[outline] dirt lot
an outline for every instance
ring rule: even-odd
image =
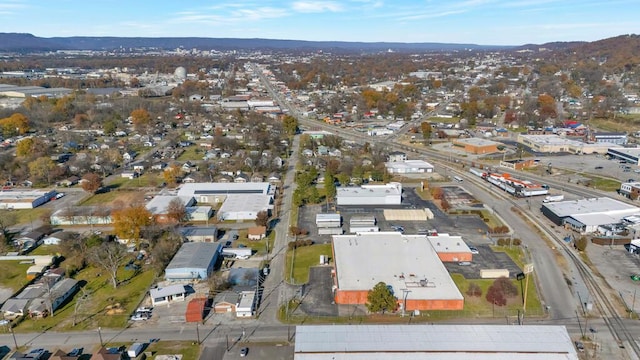
[[[596,268],[598,272],[604,276],[608,283],[614,290],[616,294],[621,295],[628,307],[633,307],[636,312],[640,312],[640,292],[635,292],[638,287],[638,282],[634,282],[629,276],[640,273],[640,256],[628,253],[623,246],[603,246],[595,245],[590,243],[587,248],[587,253],[591,261]],[[634,296],[636,299],[634,307]]]

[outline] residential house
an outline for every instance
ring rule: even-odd
[[[122,156],[123,160],[126,162],[130,162],[135,159],[136,155],[137,155],[136,152],[132,151],[126,151]]]
[[[312,157],[314,156],[314,152],[312,150],[308,149],[304,149],[302,152],[302,155],[306,157]]]
[[[257,173],[252,175],[250,181],[253,182],[264,182],[264,176],[261,174],[260,174]]]
[[[277,156],[274,159],[273,157],[272,163],[278,168],[282,168],[284,164],[284,161],[281,157]]]
[[[197,181],[197,180],[190,176],[187,176],[183,178],[181,182],[184,183],[196,183]]]
[[[264,226],[254,226],[256,227],[251,227],[246,231],[248,231],[247,236],[249,240],[259,240],[263,239],[266,235],[266,227]]]
[[[167,167],[167,163],[165,162],[158,162],[160,163],[156,163],[151,166],[151,170],[161,171]]]
[[[249,182],[250,178],[249,177],[247,174],[242,173],[237,175],[236,175],[234,179],[233,180],[234,183],[245,183]]]
[[[145,167],[145,166],[141,164],[137,164],[133,166],[133,170],[139,173],[142,173],[144,171]]]
[[[389,157],[388,161],[391,162],[402,162],[407,160],[407,156],[406,153],[399,151],[394,151],[389,153]]]
[[[69,278],[65,278],[54,284],[51,288],[48,294],[42,297],[34,299],[31,303],[28,308],[29,315],[32,317],[44,317],[48,315],[50,310],[54,312],[78,290],[79,286],[77,280]]]
[[[323,145],[319,145],[317,149],[317,154],[320,156],[324,156],[328,155],[329,151],[329,148]]]
[[[281,183],[281,178],[279,174],[277,173],[271,173],[268,178],[267,180],[268,182],[273,184],[277,184]]]
[[[77,176],[70,176],[70,177],[59,182],[60,186],[64,186],[67,187],[75,185],[80,181],[80,178]]]
[[[109,348],[101,347],[96,353],[92,354],[91,359],[94,360],[121,360],[125,358],[122,352],[117,348]]]
[[[342,156],[342,152],[338,149],[331,149],[328,153],[329,156],[334,157],[340,157]]]
[[[6,300],[0,309],[2,313],[3,318],[8,320],[12,320],[16,319],[25,315],[27,307],[31,299],[23,299],[11,298]]]
[[[233,182],[233,178],[229,175],[225,174],[223,174],[216,177],[215,182],[225,183],[229,183]]]
[[[121,173],[121,177],[123,178],[127,178],[131,180],[135,179],[135,178],[139,177],[140,174],[139,173],[135,171],[126,170]]]

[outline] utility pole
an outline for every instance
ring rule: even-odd
[[[98,327],[98,333],[100,341],[101,347],[105,345],[104,344],[101,333],[101,327]]]
[[[9,330],[12,335],[14,343],[15,348],[16,352],[18,350],[18,346],[14,331],[11,324],[8,325],[9,329]]]
[[[197,322],[196,325],[197,342],[198,345],[202,344],[201,343],[199,333],[199,322]]]

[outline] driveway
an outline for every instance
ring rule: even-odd
[[[312,316],[338,316],[338,307],[334,303],[332,288],[333,282],[331,276],[332,267],[326,266],[316,266],[310,268],[309,281],[303,288],[302,301],[297,311]]]

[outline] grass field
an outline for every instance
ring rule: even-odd
[[[26,320],[19,324],[16,330],[20,332],[41,331],[52,329],[61,331],[74,330],[95,329],[99,326],[107,328],[121,328],[125,327],[131,314],[141,301],[155,278],[154,271],[146,271],[134,276],[133,271],[126,270],[122,267],[118,274],[121,283],[115,290],[111,285],[108,276],[100,269],[90,267],[80,271],[74,278],[82,284],[84,293],[89,297],[78,310],[76,318],[76,326],[73,326],[74,310],[77,302],[83,295],[83,291],[77,292],[73,299],[56,311],[54,315],[43,319],[34,319]],[[117,306],[117,310],[110,313],[106,310],[108,306]]]
[[[83,206],[98,205],[108,205],[113,203],[117,201],[121,201],[125,204],[130,204],[137,201],[141,201],[144,199],[144,195],[139,192],[131,191],[111,191],[104,193],[96,194],[86,199],[82,203],[78,204]]]
[[[203,149],[201,147],[195,146],[190,146],[179,156],[177,160],[182,162],[187,161],[198,161],[203,159],[204,153]]]
[[[447,117],[431,117],[427,119],[428,122],[443,123],[459,123],[461,119],[462,118],[456,117],[449,118]]]
[[[316,244],[310,246],[297,248],[295,251],[287,251],[285,266],[285,276],[288,281],[292,281],[296,284],[302,284],[308,282],[309,276],[309,267],[319,264],[319,255],[326,255],[331,256],[332,251],[331,244]],[[291,263],[293,259],[293,280],[291,277]]]
[[[132,179],[120,177],[115,179],[106,185],[116,188],[121,189],[134,189],[144,187],[153,187],[157,186],[165,181],[160,174],[156,173],[145,173],[138,178]]]
[[[624,132],[632,133],[636,131],[640,130],[640,116],[636,115],[624,115],[622,116],[618,116],[614,119],[598,119],[596,118],[589,120],[589,124],[594,127],[603,131]]]
[[[51,210],[42,206],[32,209],[23,209],[13,210],[12,213],[15,214],[16,220],[16,224],[27,224],[40,219],[43,215],[48,213]]]
[[[0,286],[11,289],[14,291],[18,290],[28,283],[26,276],[26,271],[32,264],[20,264],[20,261],[0,261]]]

